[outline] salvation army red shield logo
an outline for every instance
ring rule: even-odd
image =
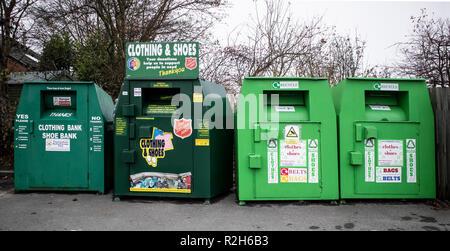
[[[186,58],[185,63],[185,67],[189,70],[193,70],[197,68],[197,58]]]
[[[174,120],[174,134],[178,137],[182,138],[183,139],[190,137],[192,134],[192,120],[190,119],[184,119],[184,118],[179,120],[177,119]]]

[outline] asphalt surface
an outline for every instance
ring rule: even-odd
[[[70,231],[93,230],[159,230],[202,231],[219,230],[234,231],[301,230],[318,231],[323,230],[342,231],[369,230],[377,231],[408,230],[431,231],[446,231],[450,229],[450,209],[438,209],[429,201],[352,201],[342,205],[333,205],[328,202],[268,202],[248,203],[244,206],[239,206],[235,201],[235,196],[233,192],[215,199],[209,206],[202,200],[141,198],[126,199],[119,202],[112,202],[112,194],[100,195],[85,193],[21,193],[15,194],[10,181],[6,187],[4,181],[0,189],[0,230],[53,230]]]

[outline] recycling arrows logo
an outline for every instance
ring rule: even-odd
[[[416,148],[416,146],[414,140],[408,140],[407,144],[407,148],[414,149],[412,148]]]
[[[277,140],[275,139],[271,139],[270,141],[269,139],[268,147],[271,148],[276,148],[277,146]]]
[[[367,148],[368,147],[373,147],[374,145],[374,139],[367,139],[365,144]]]
[[[316,139],[314,140],[310,140],[309,145],[310,148],[317,148],[318,146],[318,140]]]

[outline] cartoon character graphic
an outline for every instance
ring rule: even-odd
[[[165,156],[166,151],[172,150],[174,149],[172,141],[173,137],[173,133],[167,133],[155,127],[153,129],[152,138],[141,138],[140,143],[140,147],[142,150],[142,157],[145,159],[149,166],[156,167],[158,163],[158,159],[162,159],[166,157]]]

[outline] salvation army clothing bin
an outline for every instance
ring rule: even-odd
[[[232,159],[233,131],[225,128],[227,110],[229,115],[231,110],[225,90],[222,86],[199,79],[198,74],[198,43],[127,43],[127,75],[122,86],[115,114],[115,188],[114,193],[116,201],[125,196],[149,196],[199,198],[209,199],[227,191],[232,187]],[[212,109],[216,111],[215,115],[207,119]]]
[[[14,157],[15,175],[15,191],[38,190],[65,191],[95,191],[105,193],[112,182],[112,126],[114,105],[110,96],[94,83],[90,82],[26,82],[23,88],[15,120],[15,153]]]
[[[345,199],[358,198],[380,198],[384,199],[399,198],[435,198],[435,162],[434,117],[425,79],[384,79],[348,78],[332,88],[339,121],[340,171],[340,184],[341,198]]]
[[[303,78],[245,78],[237,108],[235,129],[237,166],[237,187],[239,200],[243,205],[246,201],[257,200],[338,200],[338,184],[337,139],[336,118],[329,86],[327,79]]]

